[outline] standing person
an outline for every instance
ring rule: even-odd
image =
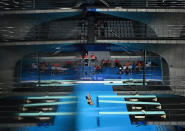
[[[98,29],[99,28],[95,27],[94,36],[96,41],[98,38]]]
[[[88,54],[87,52],[84,56],[84,59],[85,65],[88,65]]]
[[[133,62],[132,67],[132,72],[133,74],[136,70],[136,66],[135,62]]]
[[[101,38],[103,39],[105,35],[105,32],[104,27],[101,27],[100,30]]]
[[[150,62],[152,61],[147,61],[146,65],[146,69],[147,67],[150,71],[151,69],[152,63]]]
[[[38,68],[36,63],[32,63],[32,70],[33,72],[37,70],[37,68]]]
[[[142,66],[142,63],[139,59],[136,64],[136,70],[139,72],[141,70]]]

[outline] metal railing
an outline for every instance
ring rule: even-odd
[[[130,39],[153,39],[157,40],[164,39],[185,39],[185,30],[183,27],[183,25],[149,25],[151,26],[145,25],[139,25],[131,24],[120,21],[108,21],[106,24],[106,26],[100,27],[98,27],[96,31],[97,37],[96,39],[101,40],[112,40],[117,39],[115,40]]]
[[[95,0],[95,2],[93,4],[88,2],[72,0],[41,0],[43,1],[37,0],[1,0],[0,3],[0,10],[27,10],[46,9],[58,9],[68,7],[72,8],[79,7],[87,6],[95,8],[110,8],[114,7],[131,8],[174,8],[185,8],[185,0],[123,0],[103,0],[105,1],[99,0]]]
[[[183,25],[151,25],[150,27],[145,25],[141,25],[139,26],[123,24],[122,22],[111,22],[114,24],[107,24],[106,26],[100,27],[96,27],[94,34],[95,34],[95,39],[98,40],[122,40],[126,39],[133,40],[137,39],[137,40],[141,39],[142,40],[146,39],[157,40],[184,40],[185,38],[185,28],[183,28]],[[60,27],[56,26],[49,27],[49,25],[45,27],[43,25],[42,28],[35,27],[30,29],[29,27],[24,27],[23,26],[24,30],[19,28],[13,27],[0,27],[0,41],[35,41],[44,40],[42,41],[49,40],[81,40],[82,44],[83,43],[88,39],[88,30],[87,26],[80,27],[80,26],[73,27],[69,27],[61,26]]]

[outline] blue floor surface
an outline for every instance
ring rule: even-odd
[[[103,84],[81,84],[76,87],[75,86],[78,96],[80,97],[78,105],[77,110],[79,113],[77,117],[77,131],[104,131],[153,131],[157,131],[157,130],[156,126],[152,125],[142,126],[136,127],[136,125],[131,125],[131,123],[128,115],[122,115],[124,116],[116,115],[111,115],[107,116],[99,115],[99,111],[116,111],[114,112],[121,111],[127,111],[126,105],[124,104],[101,104],[97,103],[97,96],[100,95],[117,95],[113,93],[112,86],[108,86]],[[85,98],[89,92],[91,96],[94,104],[93,106],[88,105]],[[124,99],[118,98],[119,100],[123,100],[124,102]],[[103,99],[105,98],[100,98]]]

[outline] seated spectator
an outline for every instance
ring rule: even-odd
[[[102,72],[102,67],[99,65],[98,65],[94,67],[95,71],[95,72],[99,73]]]
[[[54,73],[58,73],[59,72],[57,68],[59,67],[59,64],[56,63],[52,65],[51,68],[52,72]]]
[[[110,67],[111,65],[111,61],[108,59],[106,62],[107,66]]]
[[[125,65],[123,65],[123,70],[124,74],[126,74],[127,76],[128,72],[128,67]]]
[[[91,62],[95,62],[97,59],[97,58],[94,54],[94,52],[91,56]]]
[[[116,58],[114,62],[115,66],[115,67],[119,67],[119,65],[120,65],[118,60]]]
[[[88,96],[86,96],[87,103],[90,105],[94,105],[91,97],[89,93]]]
[[[132,65],[129,65],[128,68],[129,75],[130,74],[132,73]]]
[[[125,65],[127,66],[127,67],[131,65],[131,64],[128,60]]]
[[[106,66],[106,60],[103,59],[101,62],[101,64],[103,67]]]
[[[123,74],[123,68],[124,67],[120,66],[119,66],[118,70],[119,68],[118,74]]]

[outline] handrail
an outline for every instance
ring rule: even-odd
[[[185,8],[185,1],[183,0],[131,0],[133,1],[128,0],[124,0],[116,1],[116,2],[113,0],[104,0],[104,2],[101,1],[103,0],[98,0],[100,1],[97,1],[93,4],[88,4],[88,2],[81,2],[81,7],[85,6],[85,4],[89,7],[97,7],[110,8],[114,7],[131,8],[149,8],[172,9],[176,8],[183,9]],[[18,1],[18,0],[16,2],[14,1],[8,0],[6,1],[1,1],[0,4],[0,10],[28,10],[47,9],[58,9],[66,7],[69,8],[74,8],[78,7],[79,2],[74,1],[70,0],[72,1],[47,0],[43,1],[36,0],[27,0],[21,1],[23,0]]]

